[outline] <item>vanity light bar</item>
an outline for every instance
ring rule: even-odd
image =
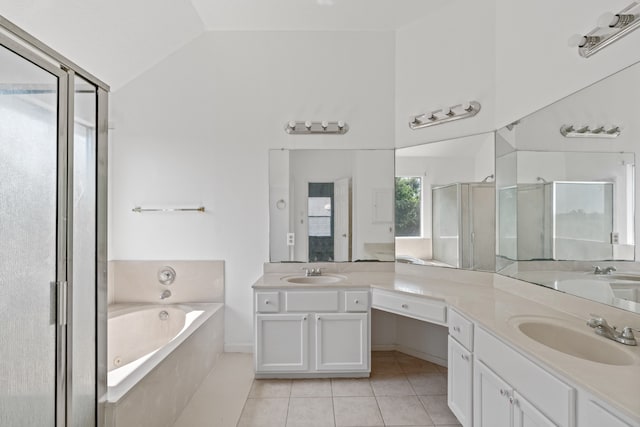
[[[132,212],[140,213],[145,212],[200,212],[204,213],[206,207],[202,206],[191,208],[193,207],[167,208],[145,208],[137,206],[132,209]]]
[[[640,5],[638,2],[634,2],[616,14],[608,13],[603,14],[598,20],[598,26],[585,35],[574,35],[569,41],[571,47],[578,47],[578,53],[583,57],[587,58],[598,52],[636,29],[640,27],[640,17],[637,10],[632,14],[632,10]]]
[[[613,126],[608,129],[602,126],[592,129],[588,126],[581,126],[577,128],[572,125],[561,125],[560,132],[564,137],[571,138],[615,138],[619,136],[621,132],[620,126]]]
[[[480,102],[472,101],[465,104],[460,104],[450,107],[446,107],[427,113],[411,117],[409,123],[409,127],[414,130],[421,129],[426,127],[438,125],[458,120],[475,116],[480,111],[481,107]]]
[[[285,131],[289,134],[295,134],[299,135],[306,134],[328,134],[343,135],[349,131],[349,127],[347,123],[343,121],[289,121],[285,126]]]

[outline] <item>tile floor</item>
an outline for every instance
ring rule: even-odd
[[[458,422],[447,406],[447,387],[446,368],[398,352],[372,352],[372,373],[370,378],[360,379],[262,380],[254,380],[238,422],[238,427],[304,427],[308,426],[329,427],[402,426],[459,426]]]

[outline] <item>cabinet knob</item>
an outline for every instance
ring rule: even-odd
[[[355,304],[359,304],[359,300],[357,299],[355,299],[354,302]]]
[[[402,304],[401,307],[405,309],[408,309],[408,305],[406,304]]]
[[[499,392],[501,396],[505,396],[506,392],[504,389],[500,389]]]
[[[304,318],[303,316],[303,320],[306,321],[307,319],[306,315]]]
[[[317,317],[318,322],[319,321],[323,319],[321,317]]]
[[[266,299],[264,303],[267,305],[269,305],[271,303],[270,300],[267,299],[267,301]]]
[[[466,361],[469,361],[469,356],[465,355],[466,354],[461,354],[461,358]]]
[[[518,406],[518,404],[519,404],[517,399],[516,399],[512,396],[510,396],[509,399],[510,404],[515,405],[513,406]]]
[[[460,327],[458,326],[454,326],[453,329],[455,332],[460,332]]]

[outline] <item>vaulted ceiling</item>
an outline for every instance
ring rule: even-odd
[[[0,0],[0,15],[22,28],[112,86],[116,90],[123,85],[206,31],[381,31],[398,29],[437,9],[445,0],[42,0]]]

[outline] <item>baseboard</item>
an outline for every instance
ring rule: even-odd
[[[371,351],[393,351],[397,350],[398,346],[394,344],[384,344],[380,345],[372,345],[371,347]]]
[[[416,350],[405,346],[397,345],[396,347],[396,351],[418,358],[424,360],[431,362],[444,367],[447,367],[448,365],[447,359],[445,359]]]
[[[233,343],[225,343],[224,346],[224,352],[227,353],[251,353],[251,355],[254,351],[253,344]]]

